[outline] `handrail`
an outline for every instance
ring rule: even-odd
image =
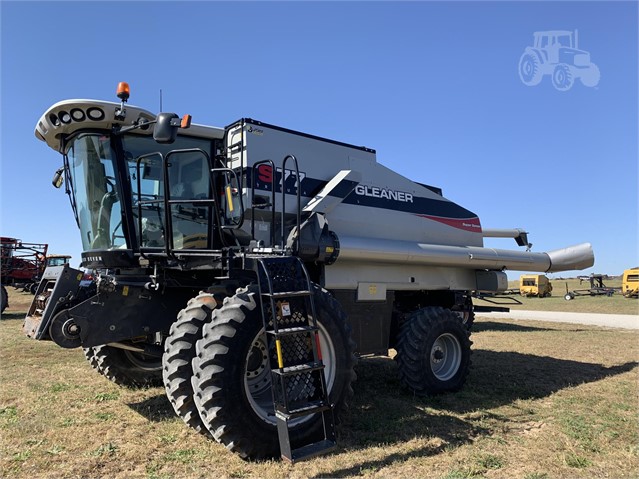
[[[283,159],[282,168],[282,206],[281,229],[281,249],[285,250],[285,212],[286,214],[285,204],[286,188],[285,190],[286,172],[286,164],[289,159],[294,160],[296,181],[296,196],[297,202],[296,215],[298,235],[296,241],[299,251],[299,231],[301,224],[301,184],[299,172],[299,168],[297,159],[294,155],[290,154]]]
[[[209,172],[214,173],[225,172],[231,174],[235,179],[235,181],[238,186],[239,209],[240,211],[239,221],[235,224],[229,226],[227,225],[223,225],[219,222],[221,229],[239,229],[242,225],[244,221],[244,210],[243,205],[242,192],[239,188],[240,184],[237,174],[233,169],[224,167],[225,168],[211,168]],[[211,176],[214,188],[218,185],[215,184],[215,175]],[[230,180],[227,185],[230,189]],[[229,209],[233,207],[230,205]],[[229,199],[227,197],[227,202]],[[216,189],[213,191],[217,191]]]

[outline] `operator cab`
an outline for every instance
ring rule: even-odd
[[[128,98],[128,85],[125,93],[117,89],[121,104],[91,100],[70,100],[56,104],[43,115],[36,128],[36,135],[63,154],[64,166],[55,173],[53,184],[59,188],[64,182],[81,234],[83,249],[83,266],[93,268],[137,265],[141,258],[178,259],[175,255],[217,250],[237,242],[237,236],[231,232],[242,224],[240,189],[237,176],[220,159],[224,133],[223,129],[190,124],[190,117],[181,120],[174,114],[161,113],[156,117],[140,108],[124,105]]]
[[[63,266],[70,263],[71,256],[67,255],[47,255],[46,260],[46,267],[59,266]]]

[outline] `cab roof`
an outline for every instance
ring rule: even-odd
[[[47,109],[38,121],[35,127],[35,136],[56,151],[61,152],[62,139],[82,129],[101,129],[110,131],[114,126],[129,126],[141,121],[154,121],[156,118],[155,114],[136,106],[124,104],[125,115],[124,119],[118,119],[115,114],[121,107],[120,103],[86,99],[71,99],[56,103]],[[214,139],[221,139],[224,135],[224,129],[215,127],[196,124],[192,124],[189,129],[181,130],[182,135]],[[152,135],[153,129],[153,124],[146,129],[135,129],[135,133]]]

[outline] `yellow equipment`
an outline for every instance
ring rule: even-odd
[[[622,281],[622,294],[627,298],[635,297],[639,297],[639,267],[624,270]]]
[[[551,296],[552,286],[548,278],[542,274],[532,274],[528,275],[520,275],[520,294],[527,297],[532,296],[537,296],[541,298]]]

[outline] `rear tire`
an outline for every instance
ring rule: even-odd
[[[1,286],[0,305],[0,313],[4,312],[5,309],[9,306],[8,301],[8,293],[4,285]]]
[[[211,322],[204,325],[202,339],[197,342],[197,355],[193,361],[194,378],[193,383],[196,400],[202,420],[216,440],[245,459],[269,458],[279,455],[278,437],[272,402],[270,369],[268,363],[270,356],[274,353],[273,348],[264,343],[263,325],[257,288],[253,286],[238,292],[235,296],[226,298],[222,307],[213,311]],[[320,331],[320,339],[330,400],[335,406],[334,411],[336,418],[352,394],[351,384],[355,377],[354,369],[355,360],[354,353],[355,345],[350,336],[350,327],[340,306],[327,291],[314,286],[313,293]],[[290,437],[293,444],[316,437],[322,425],[321,413],[298,419],[290,425]]]
[[[111,381],[121,386],[132,388],[162,386],[162,367],[161,358],[151,357],[139,353],[105,345],[84,348],[84,355],[94,369]]]
[[[207,436],[208,432],[201,419],[195,402],[192,381],[193,372],[192,361],[196,352],[196,342],[202,338],[202,326],[211,320],[211,314],[218,304],[212,294],[203,293],[189,301],[187,307],[178,313],[178,319],[171,327],[170,333],[165,342],[165,351],[162,359],[163,369],[163,380],[167,396],[177,415],[190,427]]]
[[[474,322],[475,316],[475,315],[474,311],[466,312],[466,313],[465,312],[462,318],[462,323],[468,332],[471,330]]]
[[[400,381],[417,396],[424,396],[459,390],[464,384],[470,368],[471,342],[469,338],[470,333],[459,320],[458,316],[449,310],[437,307],[426,307],[411,313],[401,327],[397,347],[397,358]]]

